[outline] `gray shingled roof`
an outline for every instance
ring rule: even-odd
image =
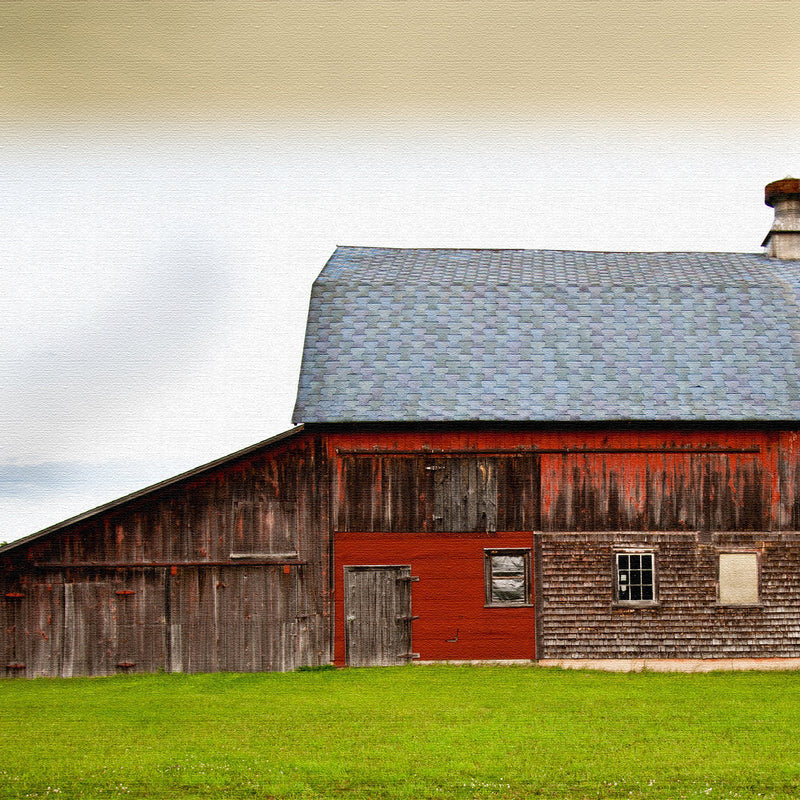
[[[294,421],[298,422],[415,421],[800,420],[800,261],[780,261],[756,254],[702,253],[620,253],[524,250],[407,249],[339,247],[313,286]]]

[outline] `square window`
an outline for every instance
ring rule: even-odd
[[[650,602],[655,601],[655,581],[654,558],[653,553],[641,552],[622,552],[616,554],[616,601],[625,603]]]
[[[505,550],[485,550],[485,574],[486,604],[490,606],[519,606],[530,605],[531,590],[530,571],[530,549],[509,549]]]

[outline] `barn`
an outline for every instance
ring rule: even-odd
[[[165,670],[171,672],[292,670],[300,667],[484,661],[698,668],[709,665],[800,667],[800,181],[787,178],[767,185],[765,198],[776,214],[761,254],[425,249],[338,247],[312,288],[293,430],[0,548],[0,671],[7,676],[72,676]]]

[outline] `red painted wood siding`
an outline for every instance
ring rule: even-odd
[[[466,660],[535,659],[535,615],[533,607],[485,607],[484,548],[533,548],[532,535],[523,533],[471,534],[396,534],[338,533],[335,540],[335,664],[345,665],[343,567],[354,565],[411,565],[411,575],[420,579],[412,584],[412,614],[418,617],[412,624],[412,649],[423,660]]]

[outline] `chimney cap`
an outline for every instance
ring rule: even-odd
[[[788,177],[769,183],[765,188],[765,204],[773,208],[776,201],[783,197],[795,195],[800,195],[800,179]]]

